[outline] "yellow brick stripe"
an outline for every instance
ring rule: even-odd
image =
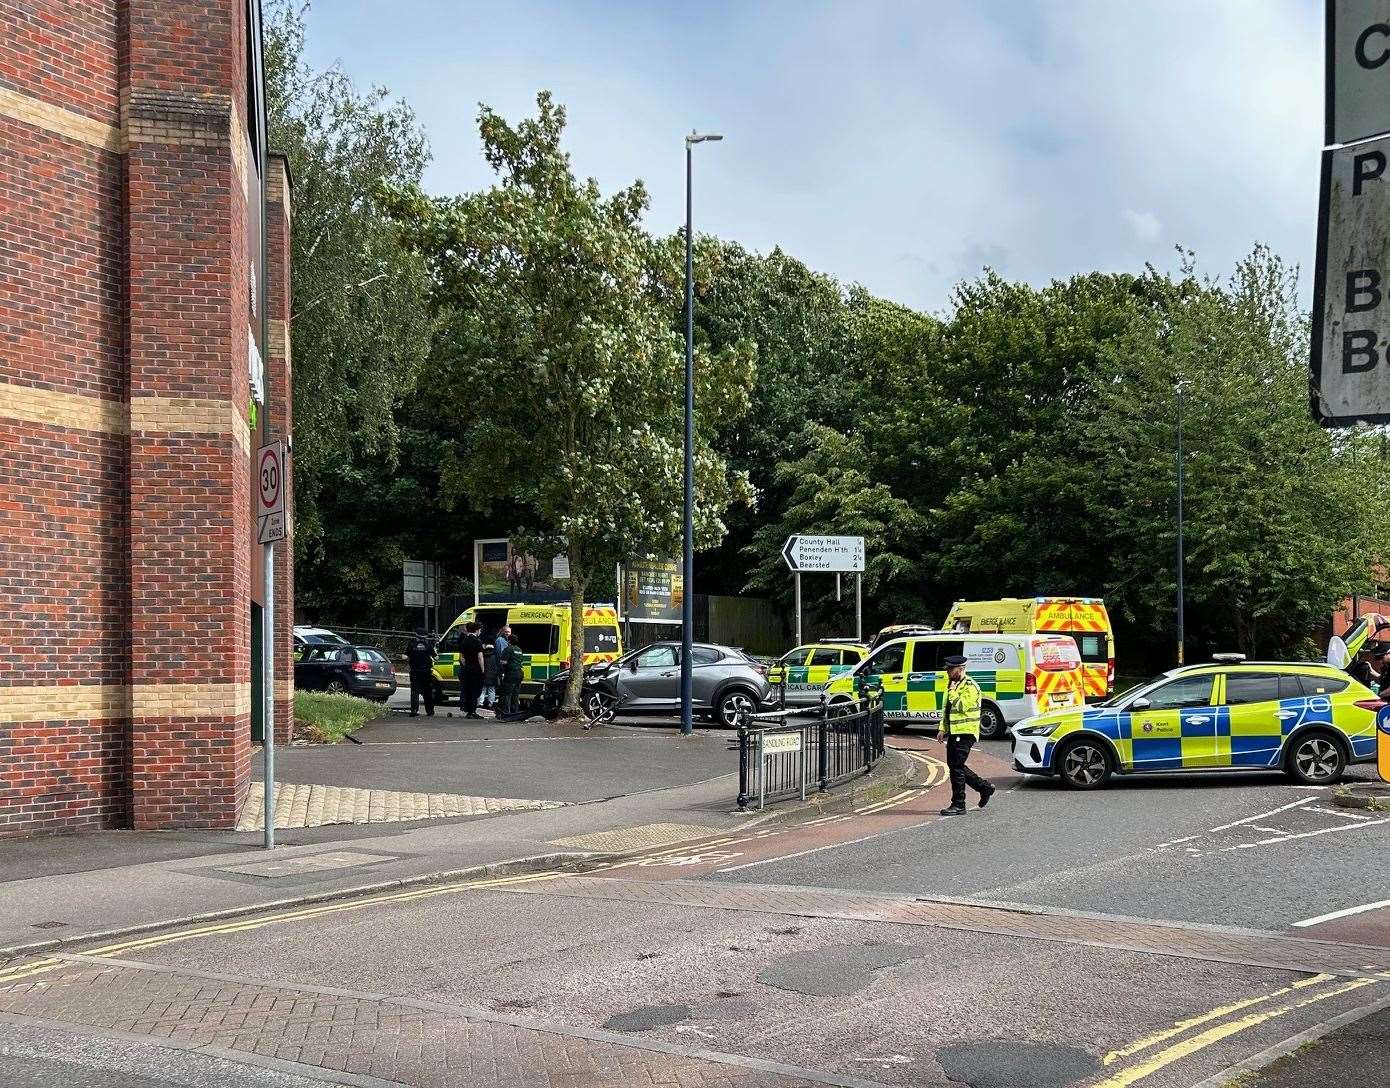
[[[130,430],[136,434],[230,434],[241,450],[250,456],[250,428],[232,401],[222,400],[141,396],[132,398],[130,404]]]
[[[121,129],[41,99],[0,86],[0,115],[34,126],[87,145],[119,154],[125,149]]]
[[[129,411],[124,402],[28,386],[0,382],[0,417],[28,422],[103,433],[124,435],[129,433]]]
[[[251,713],[251,684],[243,682],[206,684],[72,685],[0,686],[0,724],[44,721],[128,719],[132,717],[188,718],[242,716]]]

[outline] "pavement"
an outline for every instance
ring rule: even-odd
[[[1165,776],[1082,795],[1012,773],[1002,745],[981,745],[971,763],[1001,788],[987,810],[941,819],[948,789],[938,747],[909,733],[872,790],[846,790],[841,804],[762,821],[730,812],[732,776],[551,809],[425,824],[308,829],[286,850],[214,853],[1,886],[0,938],[62,908],[110,921],[139,914],[133,899],[190,909],[230,900],[268,909],[67,944],[0,962],[0,1081],[22,1085],[221,1085],[613,1086],[642,1085],[1038,1088],[1313,1088],[1384,1081],[1390,1001],[1390,896],[1381,859],[1390,845],[1390,819],[1335,807],[1329,794],[1269,776]],[[536,860],[410,884],[411,875],[487,855]],[[588,749],[663,758],[644,733],[633,744],[595,739]],[[504,743],[555,748],[541,727]],[[473,751],[467,734],[446,738],[446,753]],[[372,879],[382,886],[348,898],[338,893]],[[698,738],[722,751],[726,736]]]

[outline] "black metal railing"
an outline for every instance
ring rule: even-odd
[[[759,712],[748,715],[738,729],[739,773],[738,807],[742,812],[754,805],[761,810],[768,802],[796,795],[804,798],[808,791],[822,791],[872,769],[884,752],[883,705],[880,692],[871,690],[856,700],[829,704],[823,699],[812,707]]]

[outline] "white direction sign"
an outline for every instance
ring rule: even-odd
[[[1343,144],[1390,131],[1390,4],[1383,0],[1327,0],[1326,51],[1326,144]]]
[[[1359,422],[1390,423],[1390,244],[1390,135],[1323,152],[1320,215],[1314,289],[1311,356],[1313,413],[1324,425],[1343,426]]]
[[[865,551],[864,538],[859,536],[815,536],[797,535],[788,538],[782,552],[789,569],[798,572],[863,572],[865,568]]]
[[[438,596],[438,564],[431,561],[405,560],[403,564],[403,606],[411,608],[437,607],[439,603]]]
[[[278,440],[259,448],[256,459],[257,495],[257,543],[266,544],[283,539],[288,535],[285,511],[285,446],[283,441]]]

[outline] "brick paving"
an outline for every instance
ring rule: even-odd
[[[64,957],[63,967],[0,988],[0,1013],[167,1040],[173,1045],[199,1047],[288,1062],[425,1088],[583,1088],[665,1086],[672,1088],[804,1088],[819,1084],[866,1084],[870,1082],[834,1079],[755,1061],[709,1055],[665,1044],[628,1043],[610,1033],[570,1031],[477,1012],[383,996],[285,986],[122,961]]]
[[[368,824],[487,815],[505,812],[532,811],[563,807],[568,803],[556,801],[373,789],[329,785],[281,783],[275,789],[275,827],[294,829],[339,824]],[[264,820],[264,787],[262,783],[252,783],[236,828],[242,831],[260,830]]]
[[[1303,939],[1270,932],[1123,919],[1099,915],[1025,909],[827,889],[685,881],[647,881],[600,877],[567,877],[495,890],[505,893],[566,896],[616,902],[703,907],[771,914],[898,923],[1114,948],[1176,957],[1319,973],[1390,978],[1390,947]]]

